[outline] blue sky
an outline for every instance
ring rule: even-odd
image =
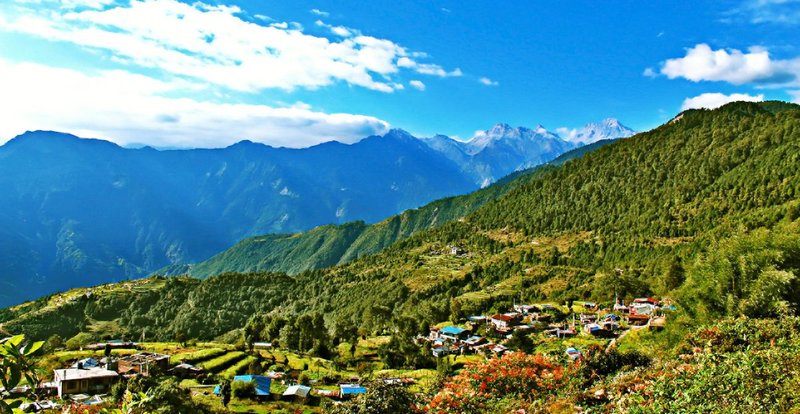
[[[800,101],[800,3],[796,0],[750,0],[715,2],[663,1],[560,1],[551,3],[528,1],[249,1],[235,0],[182,3],[177,0],[7,0],[0,5],[0,89],[5,93],[0,108],[0,142],[29,129],[53,129],[112,140],[121,144],[142,143],[159,146],[220,147],[245,139],[286,146],[301,147],[333,139],[347,142],[397,126],[422,137],[439,133],[466,139],[498,122],[551,129],[571,128],[612,116],[636,130],[646,130],[664,122],[686,107],[714,107],[733,99]]]

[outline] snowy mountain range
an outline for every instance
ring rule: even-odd
[[[534,128],[514,127],[500,123],[487,130],[477,132],[469,141],[460,141],[441,135],[421,139],[428,145],[455,163],[477,184],[483,187],[513,172],[545,163],[572,149],[602,140],[623,138],[631,136],[636,132],[612,118],[608,118],[598,123],[590,123],[579,129],[560,129],[555,132],[550,131],[540,125]]]

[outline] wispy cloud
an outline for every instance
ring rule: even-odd
[[[426,86],[422,81],[418,80],[411,80],[409,83],[409,85],[421,91],[424,91],[426,88]]]
[[[800,75],[800,58],[786,60],[772,59],[767,49],[759,47],[751,47],[746,53],[736,49],[723,49],[713,50],[708,44],[699,44],[689,49],[684,57],[665,60],[659,72],[671,79],[684,78],[695,82],[704,81],[722,81],[738,85],[751,83],[766,86],[780,86],[796,84]]]
[[[459,77],[463,75],[463,73],[459,67],[449,72],[439,65],[427,63],[420,63],[408,56],[405,56],[398,59],[397,63],[398,67],[411,69],[421,74],[442,77]]]
[[[481,77],[480,79],[479,77],[479,82],[484,85],[489,86],[498,86],[499,84],[499,82],[498,82],[486,77]]]
[[[282,107],[236,103],[219,103],[171,96],[177,93],[203,87],[190,82],[168,82],[121,70],[101,71],[89,74],[70,69],[27,63],[14,63],[0,59],[0,89],[7,98],[0,100],[0,110],[4,120],[0,125],[0,143],[26,130],[47,129],[69,132],[81,136],[109,139],[120,144],[141,143],[158,146],[195,147],[221,147],[245,139],[277,146],[303,147],[326,141],[354,142],[365,136],[385,133],[388,128],[388,123],[374,117],[341,113],[330,114],[313,110],[307,105],[301,103]]]
[[[131,0],[120,6],[110,5],[108,0],[80,0],[97,8],[49,8],[36,5],[19,5],[20,12],[5,16],[0,23],[0,30],[19,32],[53,41],[66,42],[108,53],[114,59],[137,67],[209,83],[240,92],[255,93],[267,89],[318,88],[341,82],[382,92],[394,92],[394,78],[403,70],[434,76],[461,76],[461,69],[447,70],[436,64],[411,60],[421,58],[391,40],[356,34],[354,30],[337,26],[330,30],[341,38],[334,40],[305,33],[299,24],[282,22],[265,25],[240,17],[245,13],[236,6],[212,5],[199,2],[188,4],[173,0],[148,1],[144,0]],[[315,14],[324,16],[326,12],[311,10]]]
[[[800,24],[800,0],[744,0],[738,6],[731,9],[724,13],[723,22],[740,21],[745,21],[754,24],[771,24],[794,25]]]
[[[690,98],[684,99],[681,110],[706,108],[707,109],[715,109],[728,103],[737,101],[760,102],[764,100],[764,94],[754,95],[736,93],[728,95],[720,93],[706,93]]]
[[[324,17],[327,17],[331,14],[328,12],[324,11],[315,8],[310,10],[310,14],[311,12],[312,14]]]

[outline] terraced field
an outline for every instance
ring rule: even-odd
[[[209,348],[187,353],[183,353],[175,354],[170,357],[170,365],[176,365],[183,362],[195,365],[221,356],[227,353],[228,351],[222,348]]]
[[[241,360],[230,367],[220,374],[224,377],[231,378],[237,375],[244,374],[247,369],[251,363],[257,361],[257,358],[253,356],[248,356]]]
[[[196,365],[211,373],[219,373],[235,365],[247,357],[246,352],[236,351],[232,351],[212,359],[207,360]]]

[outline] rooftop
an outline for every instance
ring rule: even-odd
[[[453,326],[446,326],[440,330],[440,333],[450,335],[459,335],[464,332],[465,332],[465,329],[460,328]]]
[[[311,387],[306,386],[302,385],[293,385],[288,387],[286,391],[283,394],[283,396],[296,396],[305,397],[310,393]]]
[[[360,385],[356,384],[340,384],[340,391],[342,395],[365,394],[366,392],[366,388]]]
[[[271,379],[269,377],[258,375],[238,375],[233,378],[233,381],[242,381],[246,383],[255,382],[256,394],[258,396],[269,396],[270,394]]]
[[[502,314],[495,314],[497,315],[493,315],[492,318],[494,320],[498,320],[506,322],[512,321],[515,318],[513,317],[508,315]]]
[[[117,377],[119,373],[103,368],[77,369],[76,368],[69,368],[54,370],[55,381],[59,380],[63,381],[70,380],[76,380],[96,378]]]
[[[169,359],[170,357],[169,355],[154,353],[139,353],[123,357],[119,360],[135,364],[138,363],[144,363],[158,361],[165,359]]]

